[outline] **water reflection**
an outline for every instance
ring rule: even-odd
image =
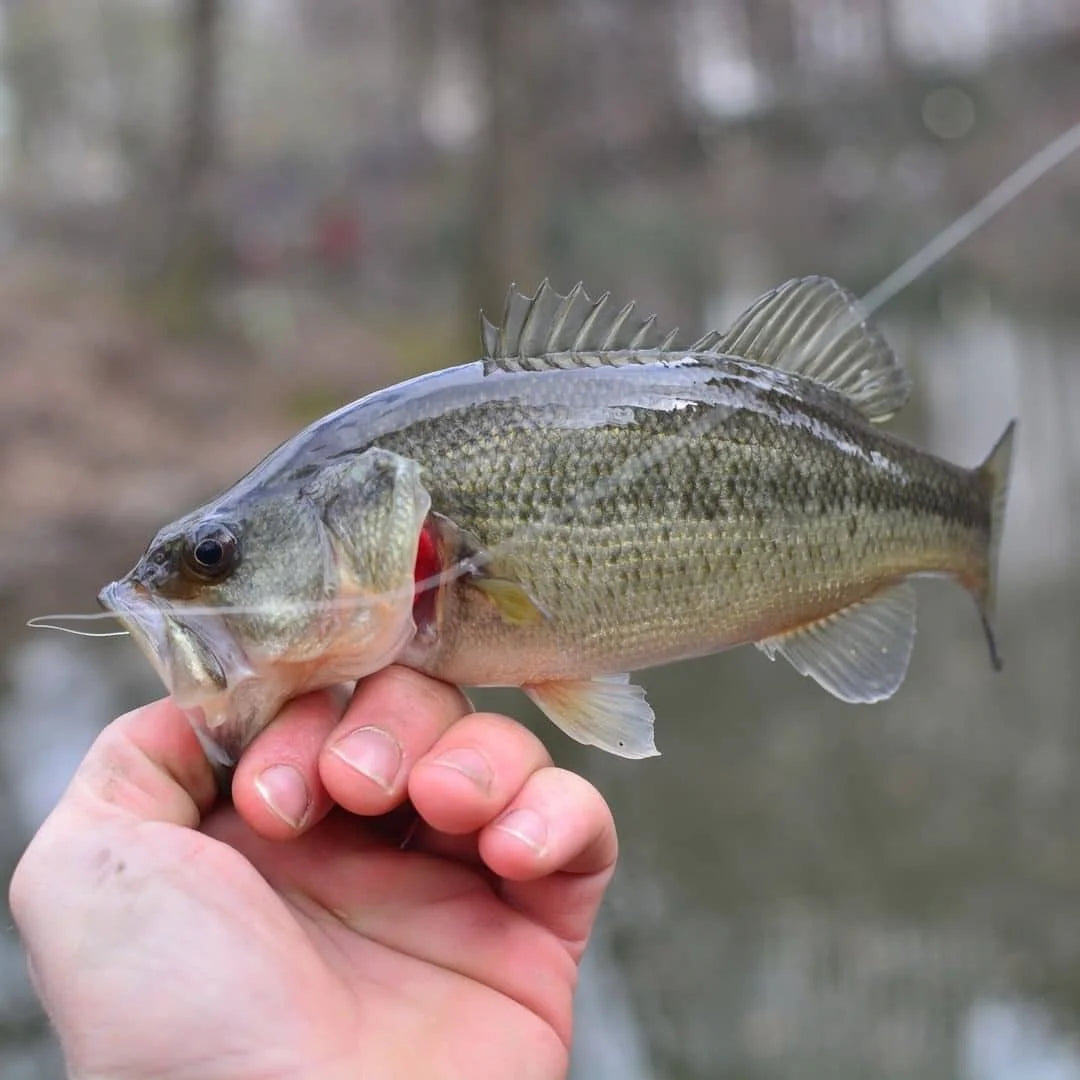
[[[1074,1039],[1066,1038],[1054,1029],[1052,1018],[1040,1006],[1020,1000],[987,1000],[975,1002],[968,1011],[962,1032],[961,1069],[964,1080],[1080,1080],[1080,1044]]]

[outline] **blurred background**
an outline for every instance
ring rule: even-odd
[[[25,629],[29,616],[94,610],[96,589],[129,567],[158,526],[218,491],[303,423],[380,385],[477,356],[476,309],[499,311],[507,284],[576,283],[638,300],[693,336],[725,323],[758,293],[793,275],[828,273],[859,293],[871,288],[1015,167],[1080,118],[1080,12],[1074,0],[533,0],[228,0],[1,0],[0,5],[0,817],[0,859],[7,874],[97,730],[115,714],[160,693],[148,667],[124,639],[90,641]],[[1012,415],[1021,423],[1001,570],[999,623],[1005,673],[993,675],[971,600],[943,582],[920,583],[920,630],[909,680],[889,704],[851,708],[749,648],[646,675],[664,757],[636,764],[572,746],[516,693],[492,692],[485,702],[534,723],[561,762],[590,776],[615,805],[624,854],[580,993],[575,1078],[1080,1080],[1080,553],[1075,542],[1080,514],[1080,155],[1067,161],[878,313],[879,323],[915,377],[916,394],[895,427],[958,463],[978,463]],[[57,1079],[63,1071],[7,918],[0,942],[0,1076]]]

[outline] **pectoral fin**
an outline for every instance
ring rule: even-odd
[[[772,659],[781,654],[802,674],[811,676],[823,687],[841,700],[854,703],[869,703],[889,698],[903,681],[908,667],[916,629],[916,598],[911,584],[903,582],[825,618],[787,634],[765,639],[755,644]]]
[[[659,755],[654,742],[654,715],[642,688],[629,682],[629,675],[621,674],[577,680],[557,681],[526,685],[521,687],[551,721],[572,738],[584,744],[596,746],[618,756],[635,759]]]
[[[504,621],[512,626],[526,626],[538,624],[545,619],[546,615],[521,584],[511,580],[478,575],[469,579],[471,585],[485,593],[495,606]]]

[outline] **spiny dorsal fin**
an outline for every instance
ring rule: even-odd
[[[655,314],[642,318],[633,302],[617,307],[606,292],[594,302],[579,282],[567,295],[559,294],[545,278],[531,298],[510,287],[505,304],[503,317],[498,327],[481,315],[483,358],[489,364],[502,369],[519,371],[638,362],[637,353],[651,353],[650,359],[672,348],[678,330],[666,332],[658,328]]]
[[[811,378],[846,396],[864,416],[874,421],[885,420],[904,404],[910,393],[910,379],[879,332],[867,323],[854,296],[826,277],[809,277],[788,281],[756,300],[723,336],[708,334],[694,345],[691,350],[733,356]]]
[[[888,587],[867,599],[794,631],[757,642],[757,646],[772,659],[781,654],[798,671],[815,679],[821,686],[844,702],[869,703],[889,698],[903,681],[910,659],[916,629],[916,600],[914,591],[909,581]]]

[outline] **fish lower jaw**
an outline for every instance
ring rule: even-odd
[[[265,680],[250,680],[220,694],[198,700],[177,700],[176,704],[186,716],[209,760],[216,765],[230,766],[235,764],[246,747],[267,725],[291,694],[283,688]]]
[[[264,671],[257,672],[216,694],[174,697],[175,702],[188,717],[210,759],[217,764],[234,765],[242,752],[269,723],[286,702],[302,694],[355,681],[395,663],[405,644],[396,638],[383,643],[385,647],[366,657],[334,650],[311,660],[277,660]],[[412,637],[412,629],[408,628],[408,637]]]

